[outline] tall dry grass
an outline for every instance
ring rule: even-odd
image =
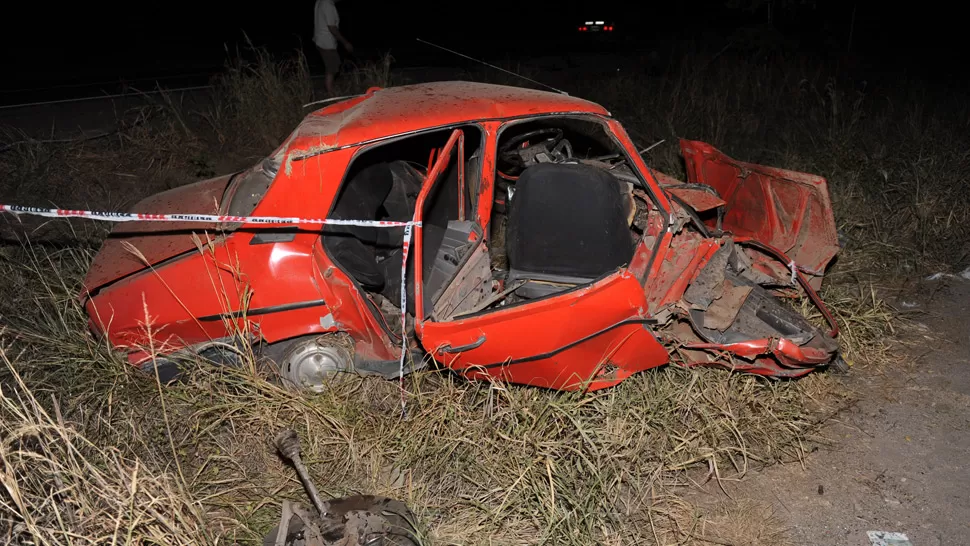
[[[276,522],[281,498],[303,498],[299,483],[268,443],[283,426],[297,429],[305,443],[305,460],[324,495],[359,492],[392,495],[408,502],[428,528],[434,544],[666,544],[726,540],[706,533],[724,514],[700,514],[677,499],[676,490],[696,480],[737,478],[756,466],[800,458],[828,416],[846,402],[837,382],[823,375],[782,383],[713,370],[661,369],[642,374],[607,392],[583,395],[461,381],[439,372],[422,373],[405,382],[408,413],[401,417],[398,383],[375,380],[351,382],[322,395],[302,395],[280,388],[269,373],[200,364],[186,384],[165,388],[132,370],[99,341],[85,334],[85,317],[73,299],[101,232],[82,221],[54,233],[48,225],[0,224],[7,245],[0,247],[0,387],[0,535],[11,544],[81,544],[85,543],[196,544],[255,543]],[[661,168],[679,175],[675,137],[709,140],[737,158],[818,172],[830,178],[840,228],[848,244],[824,293],[839,318],[849,359],[859,366],[878,365],[893,327],[892,313],[872,290],[871,265],[892,271],[960,264],[959,221],[965,219],[963,135],[948,122],[966,113],[932,113],[879,98],[874,91],[849,87],[806,64],[781,70],[723,56],[711,64],[689,58],[665,78],[621,76],[576,85],[577,93],[608,104],[643,144],[668,139],[649,156]],[[118,133],[109,138],[65,144],[30,140],[0,152],[1,194],[29,204],[45,198],[58,205],[115,208],[158,190],[246,164],[275,147],[317,97],[302,59],[281,64],[261,55],[252,63],[233,65],[220,80],[220,92],[208,105],[191,108],[166,99],[119,117]],[[394,82],[389,57],[340,82],[347,94]],[[748,539],[784,543],[783,535],[771,523],[752,527]]]
[[[676,139],[684,138],[708,141],[737,159],[815,173],[828,179],[839,230],[845,245],[840,272],[912,273],[956,269],[970,264],[970,193],[965,188],[970,175],[970,107],[961,88],[932,87],[920,81],[839,72],[837,64],[792,55],[762,59],[724,54],[717,57],[689,55],[677,59],[661,78],[627,73],[598,81],[580,80],[569,90],[607,105],[645,146],[666,140],[648,153],[653,163],[672,174],[684,175]]]

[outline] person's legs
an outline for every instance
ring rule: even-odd
[[[317,47],[324,62],[326,71],[325,76],[325,83],[328,94],[332,96],[335,94],[334,87],[335,76],[339,72],[340,58],[337,49],[326,49]]]

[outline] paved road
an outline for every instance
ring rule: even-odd
[[[200,109],[211,104],[211,87],[203,84],[179,87],[164,86],[165,93],[157,91],[129,91],[120,93],[84,95],[71,99],[14,105],[0,106],[0,126],[22,131],[31,137],[42,139],[67,139],[88,136],[114,130],[117,126],[117,121],[127,112],[155,104],[164,104],[168,101],[190,109]],[[322,80],[315,78],[315,86],[322,90]]]
[[[211,88],[205,86],[208,78],[186,77],[152,83],[144,81],[141,90],[120,88],[116,86],[76,86],[78,94],[61,98],[53,101],[44,100],[30,101],[26,94],[27,104],[0,104],[0,127],[11,127],[37,139],[67,139],[93,135],[114,130],[119,117],[132,110],[154,104],[164,104],[166,99],[189,108],[198,109],[209,105]],[[579,74],[583,77],[593,77],[640,69],[640,58],[637,54],[623,55],[612,53],[576,53],[535,57],[519,64],[507,61],[494,61],[495,65],[521,71],[528,75],[542,74],[539,78],[545,83],[555,86],[565,86]],[[395,71],[396,81],[417,82],[469,78],[469,70],[498,71],[473,61],[455,56],[455,62],[438,66],[402,67]],[[315,76],[314,82],[322,94],[322,77]],[[159,88],[168,89],[164,95],[158,92]]]

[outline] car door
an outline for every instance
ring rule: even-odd
[[[840,248],[826,180],[815,175],[738,161],[727,156],[709,144],[698,141],[682,140],[680,144],[690,182],[705,184],[714,187],[726,203],[723,216],[723,229],[732,233],[738,241],[749,239],[784,253],[806,273],[813,288],[819,289],[823,273]],[[756,264],[774,276],[784,276],[789,272],[772,257],[766,256]]]
[[[478,220],[455,219],[449,223],[455,233],[467,233],[450,279],[440,287],[432,286],[432,279],[424,276],[426,260],[436,260],[445,253],[439,248],[437,253],[425,246],[424,225],[415,225],[414,257],[415,261],[415,331],[423,347],[440,363],[471,379],[491,379],[565,390],[594,390],[615,385],[634,373],[667,363],[669,354],[651,332],[643,288],[632,273],[622,269],[591,282],[548,296],[491,309],[482,309],[502,288],[494,286],[488,267],[488,244]],[[455,130],[426,179],[418,198],[414,220],[421,223],[427,212],[425,203],[445,181],[450,164],[463,165],[461,133]]]

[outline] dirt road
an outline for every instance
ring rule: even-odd
[[[844,378],[848,387],[861,395],[859,402],[835,418],[823,433],[835,444],[810,454],[802,464],[779,465],[750,475],[743,481],[722,483],[731,500],[712,481],[690,497],[708,509],[749,500],[766,509],[746,517],[772,516],[785,529],[792,543],[800,545],[861,546],[870,544],[866,531],[904,532],[914,546],[945,546],[970,544],[970,280],[954,277],[935,280],[919,280],[884,296],[901,309],[908,309],[906,316],[914,328],[899,339],[898,361],[879,370],[858,370]],[[710,531],[730,541],[730,523]]]

